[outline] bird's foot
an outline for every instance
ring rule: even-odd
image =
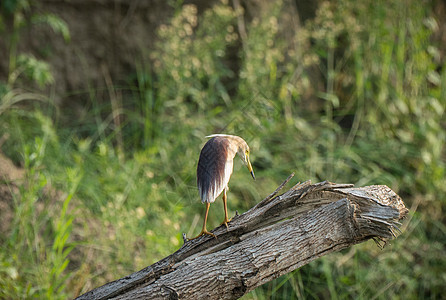
[[[225,220],[219,225],[222,226],[220,225],[225,225],[228,230],[228,223],[233,219],[231,218],[232,219],[225,218]]]
[[[203,229],[200,233],[200,234],[193,238],[189,239],[188,240],[190,241],[198,238],[202,236],[203,235],[209,235],[215,237],[213,238],[217,238],[218,237],[214,234],[210,232],[205,229]]]

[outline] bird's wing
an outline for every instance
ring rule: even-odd
[[[208,203],[214,202],[215,200],[227,185],[231,174],[232,174],[232,157],[228,159],[228,152],[229,142],[226,138],[220,137],[214,137],[206,143],[201,151],[197,168],[197,183],[201,199],[203,203],[207,202]]]

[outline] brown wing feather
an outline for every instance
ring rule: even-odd
[[[206,143],[201,151],[197,168],[197,183],[201,199],[203,203],[207,202],[210,203],[215,201],[215,199],[221,192],[227,183],[223,183],[225,176],[225,168],[228,152],[229,141],[223,137],[214,137]]]

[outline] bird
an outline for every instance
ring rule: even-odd
[[[229,220],[227,209],[227,198],[228,184],[233,171],[233,159],[237,153],[255,181],[255,177],[249,157],[250,151],[248,144],[242,138],[238,136],[222,134],[214,134],[205,137],[210,138],[203,147],[200,153],[197,169],[197,184],[199,193],[202,203],[206,204],[206,208],[204,221],[202,229],[199,235],[193,239],[197,238],[203,235],[209,235],[216,237],[213,233],[206,230],[206,225],[210,204],[214,202],[219,195],[223,192],[222,201],[223,199],[225,217],[223,223],[227,228]]]

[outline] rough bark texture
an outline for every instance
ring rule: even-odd
[[[93,290],[79,297],[80,299],[236,299],[259,286],[277,277],[292,271],[323,255],[343,249],[372,238],[381,246],[388,240],[397,236],[399,222],[408,212],[399,196],[386,186],[371,186],[356,188],[349,184],[335,184],[328,182],[313,184],[306,182],[295,186],[280,196],[276,196],[278,190],[244,214],[234,217],[227,228],[221,226],[212,231],[218,238],[205,236],[185,243],[178,251],[154,264],[130,275]]]

